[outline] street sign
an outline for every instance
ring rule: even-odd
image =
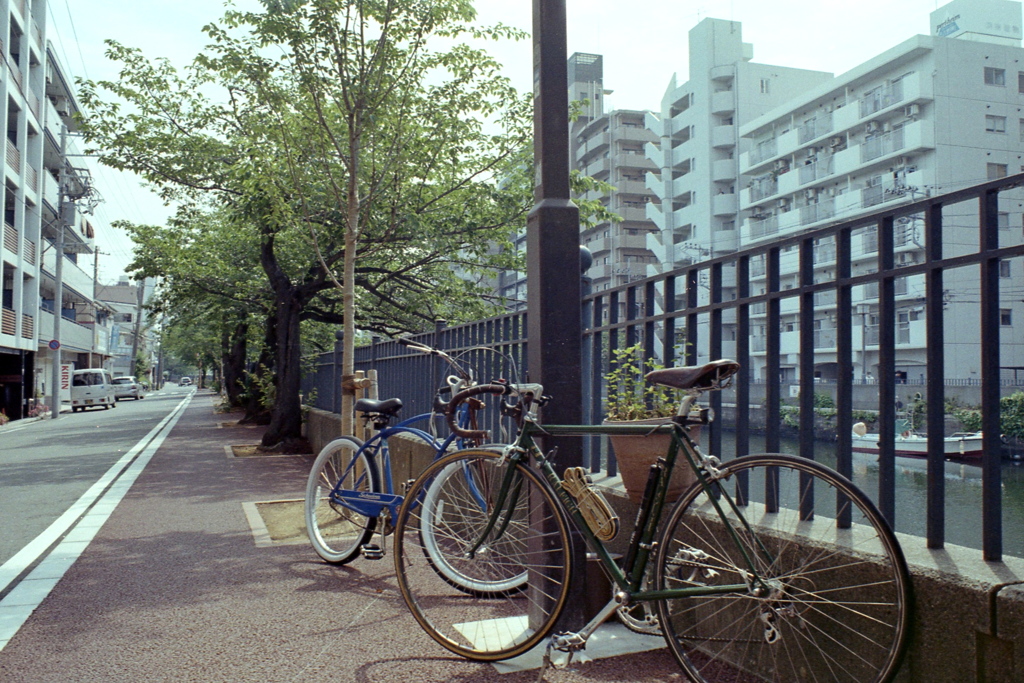
[[[48,344],[49,349],[53,350],[57,350],[59,349],[61,345],[59,341],[55,339],[54,340],[50,340]]]

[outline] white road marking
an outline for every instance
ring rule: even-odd
[[[4,591],[30,567],[37,565],[0,602],[0,652],[85,549],[119,503],[183,414],[194,393],[190,393],[155,427],[117,462],[58,519],[0,567],[0,592]],[[51,550],[51,546],[73,526],[73,530]]]

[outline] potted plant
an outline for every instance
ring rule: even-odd
[[[646,372],[664,367],[652,359],[643,360],[641,344],[613,351],[613,369],[605,375],[607,392],[605,401],[606,413],[604,424],[612,425],[621,423],[658,425],[669,423],[677,410],[682,397],[680,391],[661,386],[647,384],[644,379]],[[651,465],[668,452],[672,435],[665,433],[637,436],[613,435],[609,436],[626,492],[633,502],[640,503],[647,482]],[[667,500],[675,500],[696,478],[684,457],[680,454],[669,486]],[[695,439],[699,438],[700,426],[690,427],[690,436]]]

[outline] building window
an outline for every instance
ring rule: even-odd
[[[1012,326],[1012,309],[1000,309],[999,313],[1000,321],[1000,326]]]
[[[992,180],[1006,177],[1008,174],[1007,164],[989,163],[987,165],[987,179]]]
[[[999,264],[999,276],[1002,278],[1011,278],[1011,262],[1003,260]]]
[[[986,85],[1005,86],[1005,70],[1003,69],[991,67],[984,67],[984,81]]]
[[[1001,133],[1006,133],[1006,117],[1002,116],[986,115],[985,120],[985,126],[986,132]]]
[[[1018,72],[1018,89],[1019,93],[1024,93],[1024,72]]]
[[[760,94],[770,94],[770,79],[760,79]]]

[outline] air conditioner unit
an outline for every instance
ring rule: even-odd
[[[836,147],[842,144],[843,140],[843,136],[834,136],[829,139],[829,146]]]
[[[874,121],[869,121],[866,125],[866,132],[871,133],[878,132],[881,128],[880,122]]]
[[[906,106],[905,111],[905,115],[908,117],[915,117],[919,116],[920,112],[920,108],[918,104],[911,104]]]
[[[899,167],[905,166],[906,162],[906,158],[902,155],[897,157],[896,162],[896,166]]]
[[[59,96],[54,99],[54,106],[58,114],[62,116],[68,116],[70,112],[69,107],[69,102],[67,98],[62,96]]]
[[[805,190],[805,198],[808,200],[813,200],[817,195],[817,191],[813,188]]]
[[[778,200],[777,203],[778,208],[782,209],[786,209],[787,208],[789,204],[789,200],[788,200],[784,198]]]
[[[785,169],[787,164],[785,160],[780,159],[775,161],[773,166],[775,170],[781,170]]]

